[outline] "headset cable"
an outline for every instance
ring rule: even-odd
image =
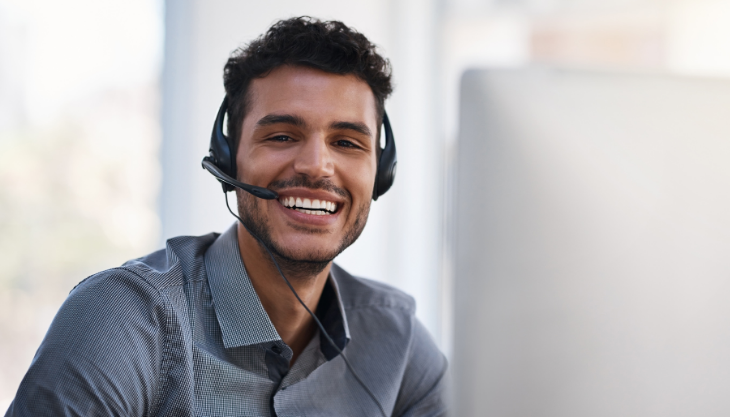
[[[228,193],[224,192],[226,204],[229,211],[243,226],[248,232],[252,236],[264,247],[272,260],[277,270],[298,301],[314,320],[318,328],[328,342],[339,354],[343,359],[347,367],[350,371],[357,381],[377,405],[382,415],[388,417],[383,407],[377,398],[356,372],[343,352],[334,342],[320,321],[316,316],[306,305],[301,299],[289,281],[284,274],[269,247],[255,234],[247,227],[239,215],[234,213],[229,204],[228,197]]]

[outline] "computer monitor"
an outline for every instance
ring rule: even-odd
[[[730,415],[730,105],[730,80],[542,68],[469,71],[462,77],[454,218],[453,281],[454,285],[453,398],[457,416],[553,416],[557,417]]]

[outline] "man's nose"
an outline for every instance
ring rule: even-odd
[[[324,177],[331,177],[334,173],[334,163],[331,152],[325,137],[317,135],[306,139],[296,158],[294,166],[295,171],[299,174],[303,174],[314,179]]]

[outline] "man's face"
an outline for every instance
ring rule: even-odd
[[[368,84],[353,75],[338,75],[304,67],[281,66],[263,78],[253,80],[249,88],[248,110],[243,121],[236,161],[239,178],[244,182],[273,189],[279,193],[279,200],[261,200],[244,192],[239,192],[239,209],[248,226],[281,257],[294,261],[324,262],[332,259],[358,237],[367,220],[376,171],[376,116],[374,95]]]

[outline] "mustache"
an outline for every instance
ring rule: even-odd
[[[300,175],[289,179],[277,180],[271,182],[267,187],[268,188],[275,191],[279,191],[288,188],[299,187],[308,188],[314,190],[321,190],[335,193],[344,198],[350,199],[350,195],[348,191],[335,185],[332,181],[326,178],[323,178],[313,181],[307,176]]]

